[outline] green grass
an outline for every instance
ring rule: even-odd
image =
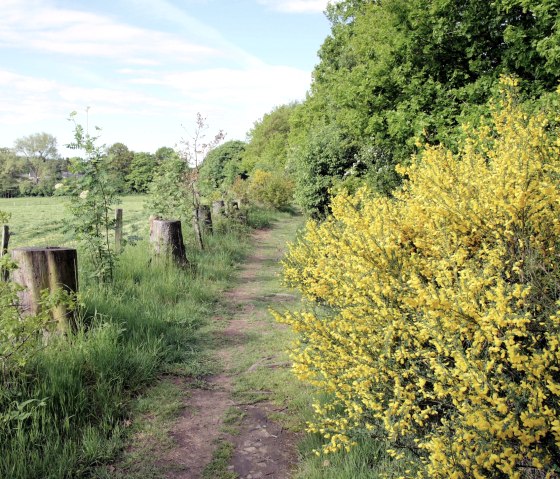
[[[62,246],[73,245],[74,241],[64,231],[64,220],[67,216],[66,205],[70,199],[65,197],[33,197],[27,198],[0,199],[0,211],[11,213],[11,218],[9,222],[11,235],[9,247],[38,246]],[[123,211],[124,237],[134,236],[145,237],[148,231],[148,215],[143,208],[145,196],[136,195],[122,197],[122,203],[118,205]]]
[[[202,479],[235,479],[239,476],[233,472],[228,470],[228,466],[234,451],[234,447],[232,443],[222,440],[217,443],[217,446],[210,463],[204,468],[202,475]]]
[[[203,378],[216,367],[208,353],[211,331],[208,324],[221,291],[231,283],[238,263],[248,249],[247,230],[238,226],[224,225],[221,233],[208,238],[206,251],[195,251],[193,244],[187,241],[187,253],[191,268],[183,270],[151,261],[149,247],[145,242],[125,249],[117,264],[114,285],[98,286],[86,271],[80,270],[80,286],[84,307],[78,332],[67,336],[52,337],[46,347],[22,370],[16,371],[0,385],[0,410],[2,414],[17,410],[17,405],[29,399],[44,400],[45,406],[30,405],[28,416],[0,423],[0,477],[17,479],[87,477],[160,477],[158,469],[141,468],[136,476],[134,470],[112,471],[98,467],[112,461],[123,447],[123,440],[136,432],[128,427],[131,415],[141,416],[158,404],[155,420],[162,430],[179,409],[177,392],[171,383],[161,385],[160,378],[165,374]],[[149,431],[157,442],[162,439],[153,428]],[[192,237],[187,229],[186,238]]]

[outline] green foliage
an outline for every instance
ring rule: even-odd
[[[176,152],[162,161],[154,175],[153,180],[149,188],[150,195],[147,200],[147,208],[151,213],[167,219],[183,219],[190,218],[192,209],[188,201],[188,191],[186,187],[186,176],[188,172],[188,166],[184,160],[179,157]]]
[[[1,210],[0,211],[0,224],[7,224],[9,221],[11,217],[11,213]]]
[[[335,158],[339,166],[333,169],[332,175],[344,175],[354,155],[367,156],[370,148],[384,154],[371,157],[370,180],[380,185],[379,191],[389,191],[398,177],[388,170],[400,162],[406,162],[414,151],[417,137],[433,145],[443,141],[454,150],[462,135],[458,126],[465,122],[476,123],[482,113],[488,113],[487,101],[494,94],[500,74],[511,73],[520,78],[525,98],[534,98],[556,88],[560,71],[560,38],[557,20],[558,9],[554,3],[531,0],[500,0],[495,2],[436,0],[388,0],[381,2],[361,0],[345,0],[330,5],[327,12],[332,25],[331,35],[324,42],[319,53],[320,62],[315,69],[311,93],[299,111],[290,135],[291,157],[295,165],[309,161],[309,148],[326,125],[339,132],[345,143]],[[329,200],[328,185],[316,185],[314,196],[299,190],[295,196],[308,198],[302,205],[309,212],[321,211]],[[298,182],[298,189],[307,187],[305,182]],[[376,179],[377,171],[385,178]]]
[[[18,308],[18,293],[22,288],[15,283],[8,281],[0,281],[0,381],[13,369],[22,367],[39,348],[38,337],[42,329],[46,327],[51,318],[47,308],[35,315],[22,316]],[[16,266],[7,255],[0,258],[0,271],[11,272]],[[0,429],[3,422],[7,422],[7,418],[0,414]]]
[[[342,178],[346,172],[350,170],[355,161],[355,149],[351,148],[339,129],[333,125],[327,125],[312,131],[309,137],[298,152],[298,158],[294,160],[295,179],[296,183],[295,198],[298,204],[309,214],[315,217],[322,217],[328,214],[329,191],[334,185],[337,178]]]
[[[296,104],[283,105],[275,108],[270,112],[264,115],[262,119],[256,122],[248,134],[249,141],[243,156],[242,168],[250,174],[253,170],[258,169],[269,171],[279,171],[284,170],[287,160],[288,135],[290,131],[290,117],[296,108]]]
[[[130,165],[129,173],[126,177],[126,183],[130,191],[137,193],[145,193],[148,191],[151,181],[153,180],[154,172],[157,166],[157,160],[155,155],[149,153],[142,152],[138,153],[134,153],[132,161]]]
[[[120,194],[128,190],[127,177],[132,172],[132,164],[135,156],[134,152],[130,151],[127,146],[120,142],[112,145],[106,150],[105,160],[107,164],[106,168],[108,173],[111,178],[110,181],[117,189]]]
[[[73,200],[68,207],[72,217],[69,224],[77,240],[86,252],[91,263],[92,269],[91,273],[101,282],[108,282],[112,280],[115,261],[115,254],[111,236],[115,222],[113,214],[113,208],[119,201],[117,194],[118,186],[114,182],[105,157],[103,153],[103,148],[95,144],[97,138],[84,131],[83,127],[75,122],[73,113],[70,118],[74,123],[74,143],[68,145],[69,148],[83,150],[85,159],[73,162],[72,171],[75,175],[71,184],[71,189]]]
[[[237,176],[245,173],[241,165],[241,159],[247,145],[243,141],[234,140],[223,143],[212,150],[206,155],[200,169],[199,181],[201,193],[207,196],[212,196],[213,193],[222,192],[231,186],[234,182]]]
[[[255,202],[264,206],[271,207],[278,209],[285,209],[289,207],[293,199],[293,193],[294,187],[292,181],[284,175],[277,173],[272,173],[257,169],[253,173],[249,181],[248,193],[250,198]]]
[[[14,151],[8,148],[0,148],[0,194],[7,196],[17,196],[18,192],[18,176],[23,170],[25,166],[22,161],[18,159]]]
[[[55,137],[46,133],[36,133],[16,140],[13,151],[4,149],[0,157],[0,161],[3,165],[1,176],[4,180],[6,191],[9,195],[42,196],[52,195],[54,186],[61,177],[61,172],[66,168],[66,162],[60,159],[57,149],[57,142]]]

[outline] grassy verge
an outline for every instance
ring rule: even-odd
[[[110,287],[95,285],[84,273],[81,278],[82,292],[85,308],[79,331],[69,336],[52,338],[49,343],[23,370],[13,374],[0,387],[0,410],[3,414],[13,412],[12,418],[0,423],[0,478],[50,478],[87,477],[99,473],[98,465],[110,461],[123,446],[123,437],[139,432],[130,427],[130,414],[140,416],[158,404],[156,424],[151,417],[147,425],[164,424],[179,410],[174,383],[156,382],[165,373],[201,377],[209,372],[213,366],[205,353],[209,341],[207,323],[220,292],[231,282],[236,266],[247,250],[247,230],[222,224],[218,229],[219,233],[208,239],[206,251],[200,252],[188,248],[191,267],[188,271],[165,267],[151,261],[147,244],[127,248],[119,260],[114,284]],[[147,392],[140,399],[134,400],[140,392]],[[107,477],[113,477],[110,469],[105,469]],[[155,388],[145,389],[155,383]]]

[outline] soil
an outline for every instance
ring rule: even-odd
[[[236,357],[243,355],[250,334],[263,328],[283,327],[269,322],[264,325],[253,317],[254,301],[266,297],[267,303],[271,305],[293,299],[285,294],[275,294],[263,295],[259,288],[257,273],[270,266],[271,260],[277,261],[283,253],[269,243],[274,230],[260,230],[253,235],[254,252],[246,260],[240,272],[236,287],[223,295],[229,313],[228,318],[215,318],[216,321],[227,321],[227,325],[217,333],[219,342],[228,345],[216,352],[216,360],[223,364],[223,372],[207,378],[204,389],[192,389],[189,397],[185,399],[185,408],[173,431],[174,447],[162,457],[162,463],[174,464],[167,475],[168,479],[201,479],[205,466],[209,463],[220,440],[229,441],[234,447],[232,457],[227,470],[236,474],[239,479],[288,479],[297,461],[296,442],[298,438],[296,434],[283,428],[269,417],[279,408],[270,402],[262,401],[252,404],[241,404],[233,398],[233,387],[237,373],[231,369]],[[233,406],[242,412],[236,435],[225,432],[223,421],[226,414]],[[286,367],[286,363],[268,364],[272,358],[262,356],[256,364],[267,361],[267,367]]]

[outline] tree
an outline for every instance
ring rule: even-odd
[[[127,176],[130,172],[132,163],[134,158],[134,152],[130,151],[127,146],[122,143],[118,142],[107,148],[106,160],[108,164],[108,171],[112,178],[112,180],[120,191],[123,192],[127,189],[127,184],[126,180]]]
[[[214,192],[224,187],[226,188],[232,185],[237,176],[246,174],[241,165],[242,160],[242,156],[247,146],[247,143],[237,140],[231,140],[217,147],[208,153],[203,162],[200,168],[200,175],[199,179],[201,192],[206,195],[210,195]]]
[[[521,81],[525,98],[534,98],[556,89],[560,73],[560,38],[556,2],[542,2],[534,0],[500,0],[493,2],[446,0],[345,0],[329,6],[327,13],[332,25],[331,34],[324,42],[319,53],[320,61],[314,72],[311,92],[301,108],[297,108],[290,136],[290,152],[293,162],[305,161],[308,145],[326,125],[333,125],[345,140],[347,151],[341,151],[339,171],[346,175],[348,158],[354,154],[367,155],[369,150],[377,153],[370,158],[371,167],[387,176],[387,166],[408,161],[419,138],[431,144],[444,142],[454,149],[461,137],[460,124],[467,122],[476,124],[482,113],[488,112],[487,101],[495,94],[500,75],[509,73],[517,76]],[[324,204],[329,202],[328,194],[319,200]]]
[[[24,166],[18,158],[13,150],[8,148],[0,148],[0,194],[3,196],[10,196],[17,195],[18,189],[18,176],[21,172]]]
[[[290,131],[290,117],[296,108],[297,104],[294,103],[286,105],[282,105],[273,109],[272,111],[264,115],[262,119],[256,122],[251,130],[248,134],[248,143],[245,151],[243,155],[243,169],[250,173],[253,170],[258,169],[270,171],[283,171],[287,161],[288,136]]]
[[[156,150],[155,155],[156,160],[157,164],[160,164],[167,159],[169,159],[177,156],[177,155],[176,151],[172,148],[163,146],[165,147],[161,147]]]
[[[171,153],[167,148],[160,148],[156,154],[162,158],[150,187],[149,209],[154,213],[168,219],[183,218],[191,217],[196,240],[200,248],[204,247],[201,226],[199,222],[200,190],[199,183],[200,169],[204,159],[210,151],[222,141],[225,135],[221,130],[210,139],[206,141],[206,131],[208,127],[206,120],[201,114],[197,113],[195,128],[190,138],[181,139],[179,151]]]
[[[202,229],[199,216],[200,206],[200,187],[199,183],[200,175],[200,169],[203,161],[210,151],[214,149],[225,137],[225,133],[221,130],[216,133],[212,138],[206,141],[206,131],[209,127],[206,122],[206,118],[197,112],[195,127],[191,137],[187,139],[183,138],[180,143],[181,147],[179,154],[188,166],[186,177],[186,186],[191,200],[192,212],[192,221],[196,240],[200,248],[204,248]]]
[[[130,165],[129,172],[126,178],[126,183],[129,190],[138,193],[144,193],[148,191],[149,185],[153,179],[154,171],[157,165],[157,160],[154,154],[143,152],[133,153],[133,159]]]
[[[97,144],[98,136],[93,136],[75,120],[76,111],[69,116],[74,125],[74,142],[66,146],[72,149],[83,151],[83,157],[76,160],[72,165],[72,170],[75,174],[70,183],[74,199],[68,206],[71,214],[70,224],[74,232],[75,237],[81,244],[87,253],[93,269],[93,274],[100,283],[112,281],[116,257],[114,242],[111,237],[115,226],[113,211],[114,206],[119,203],[118,192],[106,160],[105,147]]]
[[[41,178],[41,173],[45,171],[46,161],[58,159],[59,155],[57,149],[57,141],[54,136],[43,132],[44,133],[37,133],[17,139],[14,145],[14,149],[16,153],[22,155],[26,161],[29,177],[33,184],[37,185]]]

